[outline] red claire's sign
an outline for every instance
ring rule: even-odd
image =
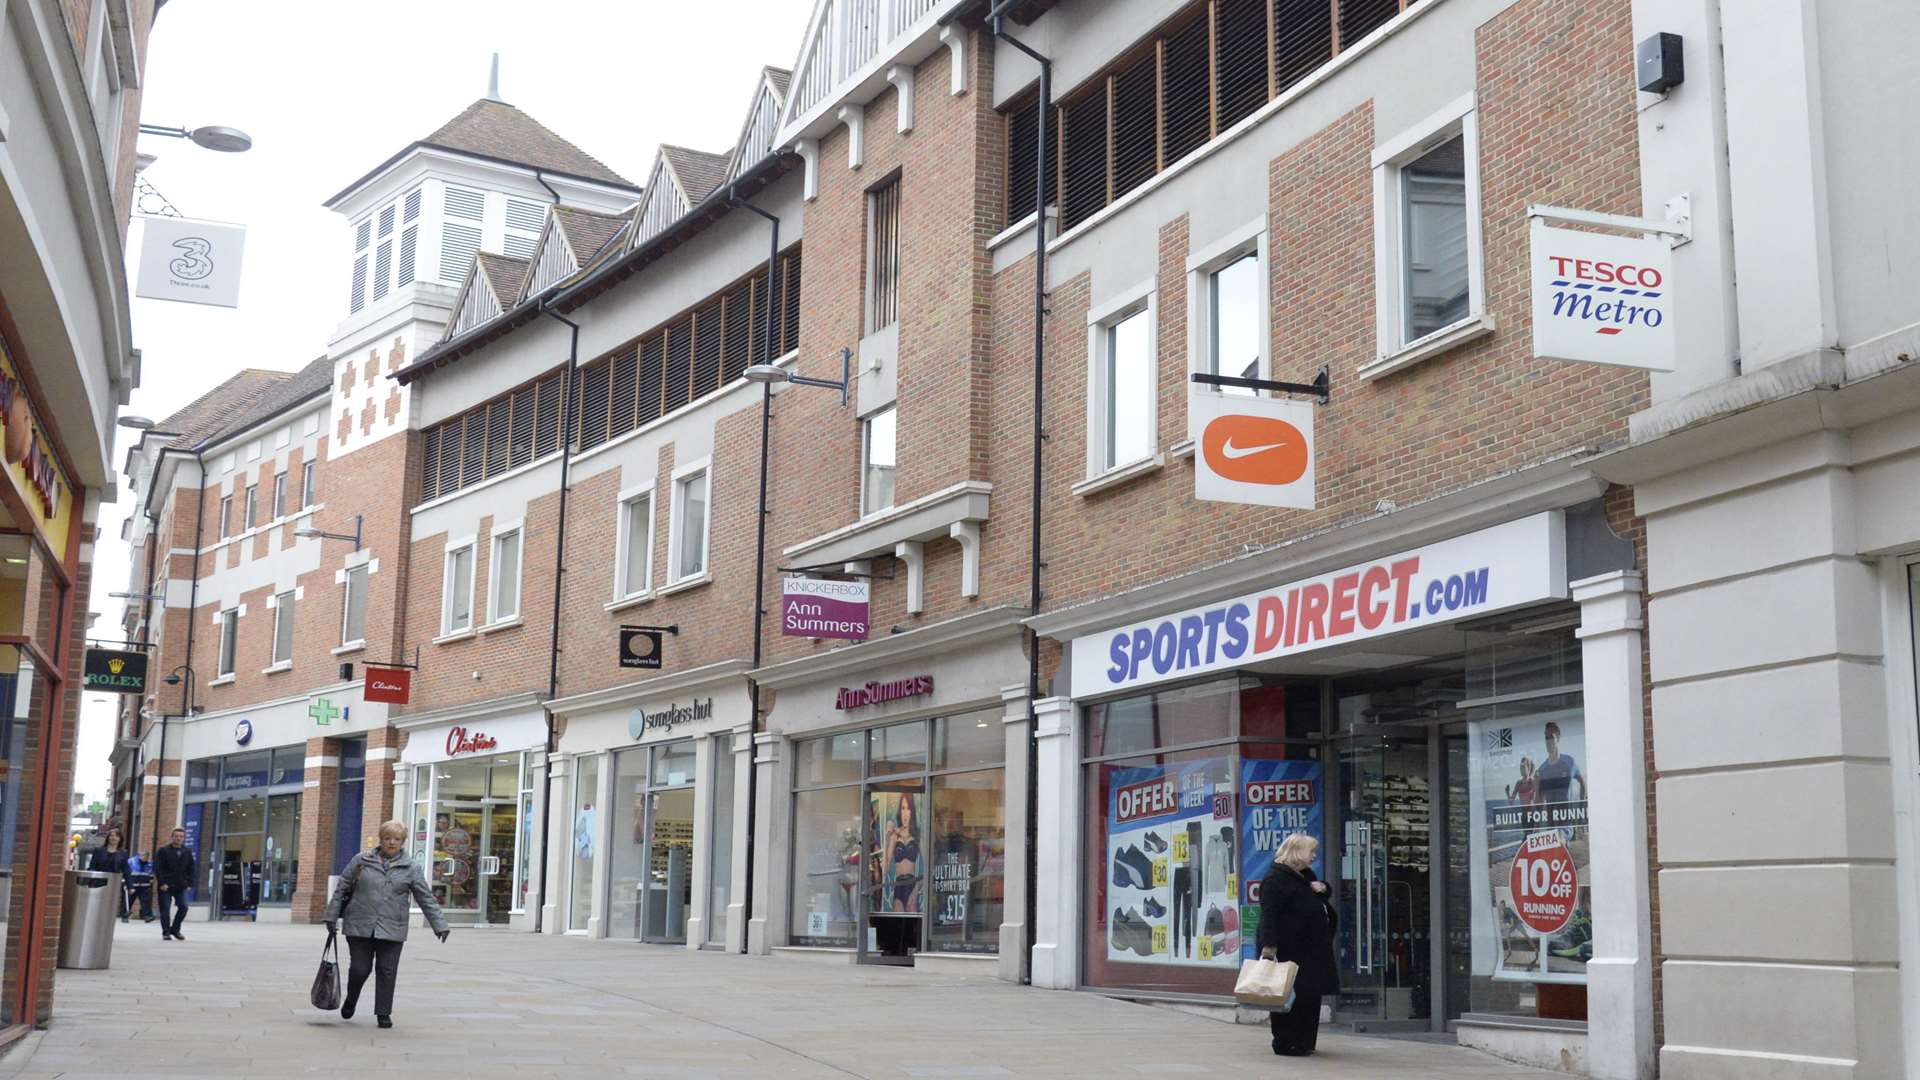
[[[365,670],[363,694],[366,701],[396,704],[405,704],[409,702],[411,674],[410,670],[369,666]]]
[[[448,757],[491,751],[497,747],[497,741],[492,737],[480,732],[469,733],[464,727],[456,726],[449,731],[446,743],[446,750]]]

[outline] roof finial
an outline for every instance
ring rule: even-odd
[[[495,52],[492,55],[487,98],[493,101],[501,101],[499,90],[499,53]]]

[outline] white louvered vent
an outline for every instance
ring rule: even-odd
[[[526,296],[533,296],[574,272],[577,268],[575,260],[562,234],[556,229],[546,237],[546,241],[540,249],[539,261],[530,269],[529,281],[525,291]]]
[[[396,286],[407,286],[415,280],[417,251],[418,225],[408,227],[402,232],[400,243],[400,253]]]
[[[509,198],[506,202],[506,224],[509,229],[521,230],[537,233],[543,228],[546,212],[545,204]]]
[[[641,212],[640,227],[636,235],[635,246],[655,236],[679,218],[687,209],[685,201],[663,164],[656,172],[647,194],[647,201]]]
[[[357,313],[365,306],[367,269],[368,257],[363,253],[354,259],[350,303],[350,312]]]
[[[442,281],[457,284],[462,280],[480,245],[482,236],[480,229],[445,221],[442,227],[442,239],[439,277]]]
[[[371,235],[371,220],[363,220],[356,226],[355,252],[363,251],[369,246]]]
[[[450,339],[491,319],[499,313],[500,308],[482,271],[476,266],[463,294],[457,315],[445,336]]]
[[[373,283],[373,298],[377,301],[383,298],[389,290],[389,285],[393,245],[391,240],[381,241],[376,250]]]
[[[448,217],[478,221],[482,219],[484,207],[484,193],[482,192],[448,186],[445,190],[445,212]]]
[[[763,85],[761,92],[750,115],[747,128],[737,154],[734,169],[735,177],[747,171],[767,157],[771,151],[777,131],[780,106],[770,86]]]
[[[394,229],[396,209],[392,204],[380,210],[378,217],[378,232],[380,237],[384,238],[390,236]]]
[[[503,248],[506,255],[518,259],[531,259],[537,243],[536,238],[522,235],[509,234],[504,237]]]
[[[420,215],[423,194],[421,189],[416,188],[405,197],[404,203],[403,220],[410,223],[418,219]]]

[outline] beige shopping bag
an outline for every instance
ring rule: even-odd
[[[1254,958],[1243,962],[1235,987],[1235,1000],[1243,1005],[1284,1011],[1290,1004],[1298,969],[1296,962]]]

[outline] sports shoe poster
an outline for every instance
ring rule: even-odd
[[[1469,761],[1474,819],[1483,824],[1472,838],[1474,973],[1515,981],[1583,983],[1592,953],[1591,878],[1583,717],[1576,709],[1546,716],[1474,722],[1469,735],[1476,749]]]
[[[1324,809],[1321,801],[1322,765],[1316,760],[1243,760],[1241,795],[1241,849],[1237,888],[1240,899],[1241,957],[1248,960],[1257,956],[1260,886],[1281,843],[1291,834],[1304,831],[1320,842],[1324,853]],[[1314,871],[1324,880],[1321,858],[1316,856]]]
[[[1134,963],[1160,963],[1238,969],[1241,950],[1234,864],[1235,788],[1231,758],[1216,758],[1168,766],[1115,769],[1112,774],[1107,820],[1108,901],[1114,909],[1108,920],[1108,960]]]

